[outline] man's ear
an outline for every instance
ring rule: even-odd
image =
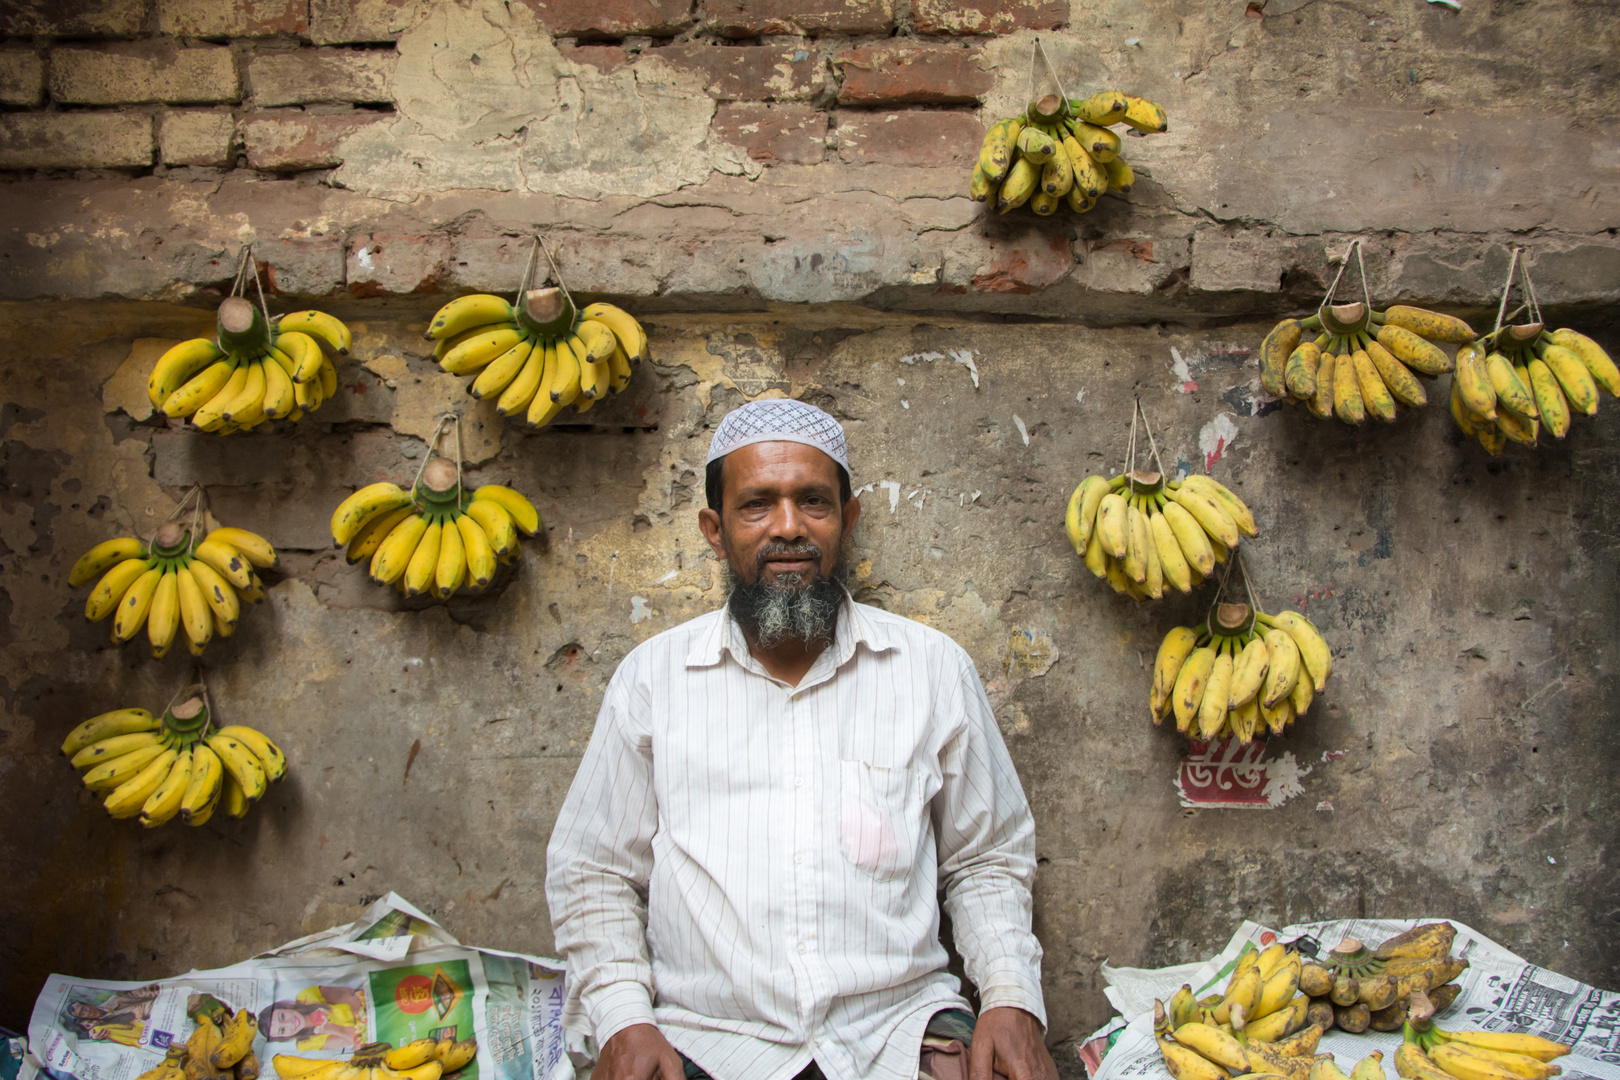
[[[853,496],[844,503],[842,511],[843,516],[842,537],[847,538],[861,515],[861,504],[858,496]]]
[[[721,520],[719,512],[708,508],[699,510],[699,522],[700,530],[717,558],[724,560],[726,556],[721,536]]]

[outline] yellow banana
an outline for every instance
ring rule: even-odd
[[[994,185],[1004,177],[1011,163],[1014,144],[1020,126],[1015,119],[1003,119],[991,125],[982,141],[976,165],[979,175],[983,176],[987,185]]]
[[[557,363],[551,380],[546,389],[552,402],[567,405],[573,403],[579,393],[582,374],[580,358],[567,339],[557,339],[555,344]],[[531,404],[529,419],[534,424],[537,402]]]
[[[437,1049],[437,1056],[445,1074],[456,1072],[472,1061],[476,1054],[477,1047],[474,1037],[453,1042],[448,1039],[441,1040]]]
[[[85,773],[82,779],[88,789],[99,793],[114,790],[138,774],[155,759],[168,751],[168,747],[160,742],[125,754],[96,766]]]
[[[1246,1024],[1244,1031],[1251,1041],[1275,1042],[1298,1030],[1304,1023],[1310,1000],[1307,995],[1299,994],[1289,1000],[1281,1007]],[[1281,971],[1278,976],[1289,974]],[[1294,972],[1296,984],[1298,972]],[[1263,1004],[1255,1007],[1261,1008]]]
[[[1096,531],[1100,536],[1103,548],[1112,558],[1121,559],[1125,556],[1128,545],[1128,507],[1123,497],[1117,492],[1110,491],[1100,500],[1097,514]]]
[[[492,361],[477,376],[468,391],[473,397],[480,400],[491,397],[498,397],[507,389],[523,370],[535,346],[530,340],[522,339]]]
[[[1207,646],[1193,650],[1178,673],[1173,690],[1172,703],[1177,722],[1177,731],[1184,733],[1191,731],[1193,723],[1197,716],[1216,662],[1216,653],[1214,648]]]
[[[1224,994],[1222,1002],[1212,1011],[1212,1018],[1217,1023],[1230,1023],[1233,1006],[1240,1006],[1246,1015],[1252,1011],[1261,994],[1263,983],[1257,965],[1239,971],[1235,969]],[[1211,674],[1205,698],[1219,697],[1219,709],[1224,715],[1226,696],[1224,684],[1220,688],[1220,693],[1216,694],[1217,680],[1222,678],[1220,670],[1222,661],[1226,662],[1227,679],[1230,672],[1230,657],[1223,651],[1217,658],[1215,668]]]
[[[1107,127],[1081,120],[1076,120],[1071,123],[1073,136],[1082,148],[1098,162],[1105,162],[1118,156],[1121,150],[1122,142],[1119,135]]]
[[[215,529],[208,533],[204,540],[223,544],[239,552],[252,566],[260,568],[274,568],[277,564],[278,558],[272,545],[261,536],[244,529],[224,527]]]
[[[1402,305],[1393,305],[1382,313],[1385,324],[1404,328],[1428,340],[1456,344],[1472,342],[1477,336],[1469,325],[1461,319],[1425,309]]]
[[[497,563],[487,534],[475,518],[469,513],[465,513],[454,520],[460,534],[471,587],[478,591],[484,589],[493,578],[497,568]]]
[[[143,827],[153,828],[166,823],[178,813],[192,773],[192,750],[181,750],[162,781],[139,809],[139,820]]]
[[[104,740],[124,735],[155,731],[160,726],[158,721],[148,710],[137,708],[128,708],[105,712],[82,722],[73,729],[64,740],[61,748],[64,755],[73,758],[82,750]]]
[[[345,498],[334,511],[330,523],[330,530],[336,547],[348,544],[369,522],[411,504],[411,494],[391,482],[380,482],[367,485]]]
[[[1453,1080],[1449,1074],[1437,1066],[1416,1043],[1404,1042],[1396,1051],[1394,1059],[1398,1075],[1406,1080]]]
[[[1236,523],[1220,504],[1210,497],[1183,485],[1178,488],[1166,487],[1165,492],[1171,501],[1186,510],[1209,537],[1213,537],[1228,548],[1236,547],[1241,539]],[[1181,531],[1176,530],[1178,540],[1182,539]],[[1207,573],[1201,566],[1200,572]]]
[[[261,359],[246,364],[246,377],[237,395],[226,403],[221,413],[226,421],[245,426],[263,416],[263,403],[265,391],[265,361]]]
[[[206,564],[237,589],[245,590],[251,587],[252,572],[248,561],[242,553],[232,545],[204,538],[193,550],[194,557]]]
[[[319,311],[306,310],[282,315],[277,322],[277,329],[280,333],[297,332],[307,335],[339,355],[347,355],[352,345],[352,336],[347,326],[335,317]]]
[[[1121,158],[1116,158],[1101,164],[1108,178],[1108,189],[1125,194],[1129,193],[1134,186],[1135,174],[1131,166]]]
[[[546,373],[548,356],[554,358],[554,346],[548,343],[536,343],[529,349],[522,369],[500,394],[497,403],[497,412],[504,416],[525,413],[539,390]]]
[[[114,818],[128,818],[137,816],[146,802],[164,781],[178,756],[177,751],[171,749],[162,751],[141,770],[109,794],[103,804]]]
[[[1365,348],[1356,348],[1351,355],[1352,364],[1359,384],[1360,396],[1366,412],[1382,422],[1391,423],[1396,419],[1397,411],[1394,398]]]
[[[1148,568],[1149,531],[1146,518],[1134,503],[1129,502],[1126,509],[1126,538],[1127,542],[1123,568],[1130,578],[1139,584],[1146,583]]]
[[[1149,515],[1149,525],[1164,579],[1184,594],[1192,590],[1191,570],[1184,552],[1177,541],[1167,518],[1161,510],[1156,509]]]
[[[325,360],[325,354],[314,338],[303,332],[284,330],[275,339],[275,347],[280,350],[292,361],[293,369],[289,374],[295,383],[308,384],[316,379]]]
[[[1128,96],[1118,91],[1103,91],[1081,100],[1070,100],[1070,111],[1073,116],[1084,122],[1104,127],[1116,124],[1123,120],[1129,107]]]
[[[1538,348],[1538,354],[1556,378],[1571,408],[1590,416],[1596,412],[1598,403],[1598,388],[1591,372],[1576,353],[1560,345],[1547,345]]]
[[[1150,705],[1153,720],[1157,724],[1171,711],[1175,686],[1181,670],[1196,646],[1197,634],[1195,630],[1185,627],[1175,627],[1165,636],[1156,655]]]
[[[214,630],[210,609],[200,584],[189,565],[179,567],[176,572],[178,604],[181,624],[189,645],[198,651],[211,640]]]
[[[159,357],[149,377],[147,386],[150,403],[159,408],[174,391],[221,358],[225,354],[212,339],[197,338],[178,343]]]
[[[1027,156],[1019,156],[1010,168],[997,193],[995,206],[998,213],[1004,214],[1024,204],[1036,191],[1039,180],[1039,167]]]
[[[193,559],[186,568],[195,579],[201,590],[203,598],[215,616],[217,630],[221,636],[228,636],[233,632],[239,616],[240,603],[233,587],[211,565],[200,559]]]
[[[146,727],[130,732],[104,736],[94,743],[84,746],[71,756],[70,761],[75,769],[87,770],[135,751],[151,746],[167,746],[163,734],[156,729],[157,725],[155,720]]]
[[[1234,710],[1254,699],[1259,692],[1270,663],[1269,650],[1262,639],[1256,638],[1245,645],[1234,663],[1232,676],[1228,692],[1228,708]],[[1271,1010],[1260,1011],[1257,1005],[1255,1015],[1257,1019]]]
[[[1319,632],[1304,616],[1294,612],[1284,611],[1268,617],[1270,625],[1283,629],[1290,634],[1299,650],[1304,667],[1310,677],[1314,691],[1320,694],[1332,670],[1332,660],[1329,648]]]
[[[517,547],[518,542],[515,524],[511,515],[502,505],[490,500],[479,500],[475,498],[466,508],[466,516],[470,517],[481,527],[488,537],[492,553],[498,558],[505,556]]]
[[[1212,478],[1201,474],[1192,474],[1182,481],[1182,487],[1205,495],[1215,501],[1230,517],[1242,535],[1252,537],[1257,536],[1257,529],[1252,513],[1244,502],[1229,489]]]
[[[1458,1042],[1448,1042],[1430,1051],[1431,1059],[1454,1076],[1462,1075],[1447,1063],[1457,1061],[1451,1054],[1464,1054],[1490,1064],[1511,1076],[1525,1080],[1548,1080],[1563,1073],[1560,1067],[1523,1054],[1488,1049]],[[1435,1050],[1446,1050],[1446,1055],[1436,1054]]]
[[[1394,399],[1410,407],[1420,407],[1426,404],[1427,396],[1422,384],[1404,364],[1375,340],[1369,339],[1363,343],[1366,353]]]
[[[1442,1044],[1428,1049],[1429,1060],[1456,1080],[1513,1080],[1526,1074],[1515,1071],[1500,1063],[1475,1056],[1448,1044]],[[1530,1057],[1529,1061],[1543,1064]]]
[[[1126,95],[1127,107],[1122,118],[1126,124],[1144,133],[1161,133],[1167,131],[1167,117],[1162,107],[1156,103],[1144,98]]]
[[[1191,570],[1204,577],[1213,572],[1216,562],[1215,553],[1208,534],[1198,520],[1180,503],[1172,499],[1162,506],[1161,511]]]
[[[1527,368],[1531,388],[1539,417],[1556,439],[1563,439],[1569,430],[1571,417],[1568,401],[1552,371],[1543,360],[1538,357],[1530,361]]]
[[[227,1020],[223,1028],[221,1041],[217,1045],[208,1059],[215,1070],[223,1070],[234,1066],[249,1052],[258,1029],[255,1014],[244,1008],[239,1010]]]
[[[296,406],[293,380],[283,366],[272,357],[272,361],[262,364],[264,380],[263,412],[266,418],[273,419],[285,417],[295,410]]]
[[[345,559],[351,565],[371,558],[383,541],[397,525],[416,512],[414,505],[408,502],[394,510],[370,517],[349,542]]]
[[[1485,363],[1486,373],[1490,381],[1498,405],[1527,418],[1533,415],[1535,407],[1528,387],[1522,384],[1508,359],[1502,353],[1493,351],[1486,356]]]
[[[580,382],[579,393],[584,399],[592,401],[606,395],[610,378],[606,364],[597,363],[590,360],[591,348],[581,339],[576,337],[569,340],[566,344],[573,349],[580,368]]]
[[[448,599],[456,590],[466,575],[467,563],[461,532],[453,520],[445,523],[440,529],[438,554],[431,582],[431,591],[439,599]]]
[[[1233,1036],[1216,1027],[1200,1022],[1191,1022],[1176,1028],[1174,1034],[1176,1042],[1193,1050],[1206,1059],[1236,1073],[1246,1072],[1249,1066],[1248,1059],[1243,1047]]]
[[[256,729],[242,725],[229,725],[218,729],[218,734],[236,739],[245,745],[259,760],[269,782],[279,781],[285,774],[287,766],[285,756],[278,746],[262,733]]]
[[[502,297],[489,294],[473,294],[450,301],[437,311],[424,334],[428,340],[444,340],[473,329],[496,323],[511,322],[516,314],[511,304]]]
[[[395,1070],[395,1076],[387,1077],[384,1080],[439,1080],[443,1072],[443,1066],[438,1060],[430,1060],[411,1069]]]
[[[1228,1072],[1188,1047],[1160,1038],[1158,1042],[1167,1069],[1174,1080],[1228,1080]]]
[[[1333,413],[1343,422],[1354,425],[1360,425],[1366,421],[1366,408],[1362,395],[1359,374],[1351,354],[1348,350],[1339,356],[1334,369],[1333,398]]]
[[[384,1056],[384,1062],[391,1069],[398,1071],[413,1069],[436,1059],[437,1040],[429,1038],[415,1040],[387,1052]]]
[[[1290,696],[1301,667],[1301,656],[1292,636],[1284,630],[1272,627],[1266,630],[1263,637],[1268,653],[1269,665],[1261,693],[1262,708],[1273,708]]]
[[[393,529],[375,550],[370,566],[372,579],[381,584],[391,584],[404,575],[414,553],[428,526],[427,519],[414,512]]]
[[[1555,331],[1543,338],[1548,344],[1560,346],[1574,353],[1587,368],[1595,383],[1612,396],[1620,396],[1620,369],[1599,344],[1587,336],[1567,328]]]
[[[499,506],[510,516],[515,526],[526,536],[533,536],[542,526],[540,515],[532,502],[515,490],[500,485],[486,484],[473,491],[473,503],[490,502]]]
[[[406,596],[415,597],[427,591],[432,585],[439,555],[442,525],[434,520],[427,525],[404,571]]]
[[[1109,184],[1108,173],[1105,164],[1092,157],[1081,145],[1080,154],[1073,159],[1074,187],[1088,198],[1096,199],[1107,191]]]
[[[113,636],[116,641],[122,642],[130,640],[145,622],[159,583],[163,577],[163,571],[155,566],[141,574],[134,582],[118,603],[114,619]]]
[[[196,818],[217,800],[224,775],[223,765],[216,753],[204,743],[198,743],[192,750],[192,767],[187,786],[180,803],[179,812],[182,820],[192,824],[201,824]]]
[[[90,621],[99,621],[113,614],[118,609],[120,602],[133,586],[152,567],[146,558],[129,558],[114,566],[104,574],[86,601],[85,614]]]
[[[622,348],[617,348],[608,361],[610,376],[610,392],[617,394],[626,388],[631,377],[632,373],[628,356]]]
[[[226,380],[217,392],[192,411],[190,417],[192,424],[205,431],[217,430],[225,421],[224,414],[225,407],[239,396],[247,381],[250,362],[234,362],[234,366]]]
[[[228,769],[224,772],[221,791],[218,802],[228,816],[234,818],[243,818],[251,805],[245,794],[244,790],[233,774]]]
[[[144,559],[147,553],[146,547],[139,539],[132,537],[120,537],[97,544],[77,560],[69,572],[67,579],[69,586],[78,587],[101,575],[118,564],[129,559]]]
[[[258,758],[240,739],[217,732],[207,737],[206,743],[219,757],[227,773],[236,781],[247,801],[253,802],[262,796],[267,786],[267,776]]]
[[[1545,1062],[1549,1062],[1570,1053],[1571,1045],[1556,1042],[1532,1034],[1478,1031],[1452,1031],[1443,1034],[1447,1042],[1463,1043],[1470,1046],[1510,1053],[1524,1054]]]
[[[598,302],[586,306],[580,314],[585,318],[604,323],[614,334],[628,358],[643,360],[649,357],[649,343],[644,329],[634,317],[612,304]]]
[[[448,351],[440,362],[441,367],[449,373],[459,375],[470,374],[479,370],[525,339],[523,333],[515,328],[479,332]]]
[[[1423,374],[1433,376],[1446,373],[1453,369],[1453,362],[1438,347],[1409,330],[1396,325],[1386,323],[1378,328],[1376,339],[1382,346],[1408,366]]]

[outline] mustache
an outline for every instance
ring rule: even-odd
[[[756,575],[762,572],[771,558],[787,557],[812,561],[819,567],[822,557],[822,550],[814,544],[807,542],[796,544],[781,542],[767,542],[756,554]]]

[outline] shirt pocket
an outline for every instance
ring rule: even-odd
[[[880,881],[894,881],[908,876],[915,867],[924,824],[919,772],[907,767],[885,767],[858,760],[840,759],[840,829],[842,849],[848,861]]]

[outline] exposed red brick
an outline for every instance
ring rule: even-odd
[[[978,291],[1031,294],[1056,282],[1073,269],[1074,259],[1066,236],[1047,236],[1038,229],[1012,242],[991,242],[992,257],[990,262],[975,275],[972,286]]]
[[[268,171],[286,172],[335,167],[343,162],[340,149],[342,141],[360,129],[374,123],[385,122],[372,113],[313,114],[300,112],[274,113],[249,114],[242,123],[242,138],[250,167]]]
[[[814,96],[825,85],[825,72],[817,56],[811,50],[753,46],[711,45],[696,42],[645,50],[641,55],[658,59],[675,67],[694,71],[704,80],[707,91],[718,100],[795,100]]]
[[[763,34],[879,33],[891,31],[894,25],[893,0],[699,0],[701,17],[715,30],[729,37],[751,37]]]
[[[124,168],[148,166],[153,162],[154,146],[152,117],[139,112],[97,111],[93,112],[16,112],[0,114],[0,169],[73,168]]]
[[[157,0],[159,32],[180,36],[211,38],[261,37],[281,34],[303,35],[308,33],[308,0]]]
[[[815,164],[823,161],[828,123],[827,114],[807,105],[742,103],[719,106],[710,130],[718,139],[744,147],[753,160],[766,164]]]
[[[47,3],[36,0],[11,0],[0,4],[0,37],[93,37],[132,38],[141,34],[151,0],[76,0]]]
[[[574,63],[593,66],[604,72],[614,70],[627,62],[627,55],[622,47],[611,45],[587,45],[561,47],[559,51],[564,58]]]
[[[914,26],[918,32],[972,35],[1005,34],[1021,29],[1047,30],[1066,24],[1069,17],[1069,6],[1066,0],[916,0],[913,9]]]
[[[835,61],[844,75],[837,102],[847,105],[916,103],[923,104],[976,104],[994,85],[994,76],[981,65],[980,50],[953,45],[880,45],[847,49]]]
[[[691,25],[694,20],[691,0],[518,0],[533,11],[544,28],[554,34],[576,35],[591,38],[673,34]]]
[[[942,167],[975,161],[983,135],[983,127],[972,114],[963,112],[930,111],[838,113],[839,156],[844,163]]]
[[[384,42],[396,40],[402,32],[414,25],[425,15],[429,0],[310,0],[310,37],[315,45]]]

